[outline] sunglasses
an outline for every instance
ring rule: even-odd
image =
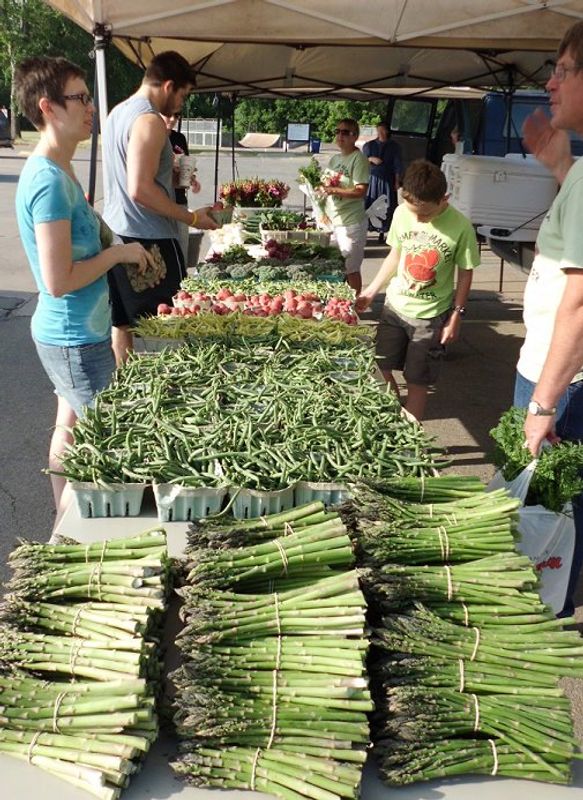
[[[81,102],[83,106],[86,106],[93,102],[92,96],[87,93],[79,93],[75,94],[62,95],[62,99],[66,100],[77,101]]]
[[[338,135],[346,135],[344,136],[354,135],[354,132],[348,129],[342,128],[340,129],[336,129],[335,133]]]

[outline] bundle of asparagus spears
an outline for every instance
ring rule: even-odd
[[[343,517],[352,527],[361,560],[373,567],[362,586],[379,622],[373,638],[374,667],[370,667],[377,710],[372,719],[372,733],[383,779],[397,785],[472,772],[566,783],[570,780],[572,758],[581,757],[574,736],[569,704],[557,682],[561,676],[583,677],[581,641],[578,632],[566,630],[537,594],[538,577],[530,561],[514,552],[516,503],[501,492],[486,494],[470,491],[452,500],[450,487],[440,490],[438,477],[431,483],[409,479],[408,495],[423,502],[403,500],[404,492],[387,485],[356,484],[351,487],[353,505],[343,509]]]
[[[158,728],[154,699],[163,668],[156,638],[169,589],[169,568],[164,530],[156,529],[135,537],[83,545],[67,539],[58,544],[22,543],[8,558],[14,571],[0,613],[0,752],[28,761],[105,800],[116,800],[156,737]]]
[[[366,673],[365,605],[357,574],[351,567],[354,559],[351,543],[341,519],[317,502],[285,514],[248,521],[206,521],[192,527],[188,584],[178,591],[184,600],[183,615],[186,624],[178,640],[184,663],[172,676],[176,687],[176,722],[180,743],[180,755],[173,768],[193,785],[266,791],[286,800],[356,798],[369,737],[367,714],[372,708]],[[246,547],[236,546],[242,541],[253,542]]]

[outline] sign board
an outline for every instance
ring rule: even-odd
[[[309,142],[310,138],[310,123],[293,123],[289,122],[287,126],[287,132],[286,137],[288,142]]]

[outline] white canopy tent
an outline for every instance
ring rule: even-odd
[[[324,96],[383,97],[394,88],[415,90],[453,85],[501,87],[545,82],[545,64],[552,56],[566,28],[583,17],[583,0],[163,0],[49,0],[50,4],[96,35],[98,44],[111,35],[115,44],[132,60],[145,66],[155,53],[172,48],[181,52],[195,67],[198,91],[227,92],[258,96]]]
[[[46,0],[53,6],[95,36],[99,116],[103,120],[108,114],[105,49],[110,40],[132,60],[144,67],[156,53],[171,49],[179,51],[194,65],[197,91],[261,97],[344,97],[380,99],[397,90],[400,94],[436,91],[452,86],[513,88],[545,84],[548,66],[566,29],[583,17],[583,0],[122,0]]]

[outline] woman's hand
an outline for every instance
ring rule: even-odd
[[[116,252],[117,263],[132,263],[138,265],[138,271],[142,274],[146,269],[148,265],[155,267],[155,262],[151,253],[138,242],[134,242],[115,246]]]
[[[368,159],[369,162],[374,165],[380,165],[383,163],[381,158],[373,156],[370,156]]]
[[[196,194],[200,192],[201,190],[201,185],[197,178],[196,174],[194,172],[191,177],[190,184],[190,191]]]

